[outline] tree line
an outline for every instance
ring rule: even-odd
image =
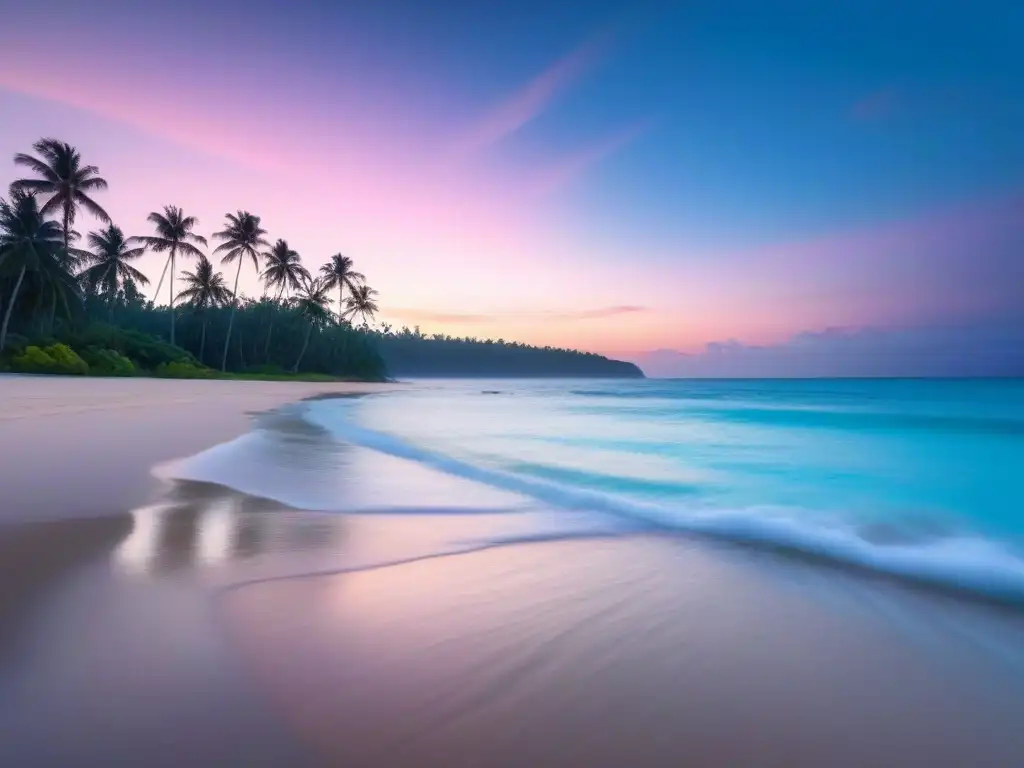
[[[223,226],[208,239],[199,233],[199,221],[174,204],[148,214],[150,234],[126,235],[96,198],[109,187],[96,165],[87,165],[74,145],[47,137],[33,144],[33,153],[16,153],[14,165],[31,173],[10,183],[7,199],[0,198],[0,365],[27,346],[59,342],[92,355],[102,369],[119,355],[146,370],[172,365],[185,376],[215,369],[231,374],[320,374],[337,377],[382,378],[386,372],[402,376],[642,376],[636,367],[588,353],[508,342],[423,334],[417,329],[369,328],[378,308],[376,294],[348,256],[336,252],[314,275],[303,265],[301,256],[282,237],[271,243],[260,217],[244,209],[226,214]],[[151,279],[134,265],[147,251],[167,256],[153,296],[159,297],[166,281],[166,304],[146,299],[141,290]],[[264,290],[258,298],[241,296],[238,291],[242,269],[257,272]],[[83,212],[101,224],[83,236],[74,228]],[[217,258],[228,274],[220,273],[212,260]],[[337,311],[331,311],[336,290]]]
[[[10,182],[8,198],[0,201],[0,355],[7,346],[13,327],[21,338],[57,339],[81,335],[86,326],[99,323],[160,336],[189,352],[199,364],[219,367],[222,372],[254,369],[308,371],[337,375],[383,376],[383,366],[366,326],[378,310],[376,294],[346,255],[334,254],[315,276],[304,267],[300,255],[282,238],[271,244],[260,217],[246,210],[226,214],[223,228],[211,235],[216,244],[211,255],[234,272],[231,287],[206,253],[211,243],[197,232],[198,220],[173,204],[148,214],[152,234],[127,236],[95,198],[109,186],[95,165],[86,164],[75,146],[46,137],[33,144],[34,153],[17,153],[13,163],[32,173]],[[145,300],[140,289],[151,280],[132,264],[148,251],[167,255],[155,295],[167,280],[167,305]],[[251,265],[262,281],[264,296],[254,300],[240,296],[238,289],[242,269]],[[83,211],[103,225],[82,237],[73,227]],[[175,292],[179,259],[191,261],[193,268],[179,273],[184,289]],[[331,293],[337,290],[337,313],[331,312]]]

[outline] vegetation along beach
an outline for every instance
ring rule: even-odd
[[[102,206],[102,194],[109,184],[72,144],[48,137],[14,158],[15,168],[25,176],[11,180],[8,197],[0,200],[0,368],[15,372],[116,376],[143,374],[177,378],[218,378],[382,381],[389,374],[405,376],[643,376],[636,366],[573,350],[421,333],[418,328],[370,327],[379,308],[377,294],[349,256],[337,252],[312,273],[285,239],[271,237],[260,216],[244,210],[226,213],[221,227],[206,238],[199,221],[177,205],[163,205],[129,231],[112,221]],[[164,257],[164,267],[155,282],[133,265],[148,251]],[[239,294],[239,281],[244,269],[259,275],[264,292],[256,298]],[[87,218],[97,227],[82,233]]]

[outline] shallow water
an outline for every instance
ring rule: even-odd
[[[170,476],[218,483],[299,508],[327,511],[377,513],[422,509],[510,514],[480,539],[487,542],[643,531],[680,531],[793,550],[846,564],[1016,602],[1024,600],[1024,384],[1018,380],[647,381],[617,382],[439,382],[377,397],[309,401],[263,418],[251,434],[163,470]]]

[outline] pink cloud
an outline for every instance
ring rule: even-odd
[[[608,36],[601,35],[592,38],[549,67],[522,87],[493,107],[461,136],[454,146],[452,154],[457,158],[465,157],[493,145],[512,134],[537,117],[549,106],[556,96],[596,64],[608,45]]]

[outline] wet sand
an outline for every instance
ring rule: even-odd
[[[1018,766],[1024,764],[1024,675],[1024,623],[1019,616],[807,564],[679,539],[639,538],[534,544],[435,559],[355,574],[284,580],[235,589],[224,598],[233,639],[289,723],[331,765],[846,766]],[[290,621],[279,621],[283,611],[302,605]]]
[[[0,765],[481,765],[1024,766],[1024,618],[1021,614],[764,552],[677,537],[640,536],[524,544],[437,557],[439,543],[488,523],[482,516],[308,514],[202,483],[158,484],[149,473],[150,465],[199,450],[245,430],[248,410],[263,410],[325,389],[212,382],[84,382],[0,379],[0,442],[25,447],[0,470],[2,520],[15,521],[0,529]]]

